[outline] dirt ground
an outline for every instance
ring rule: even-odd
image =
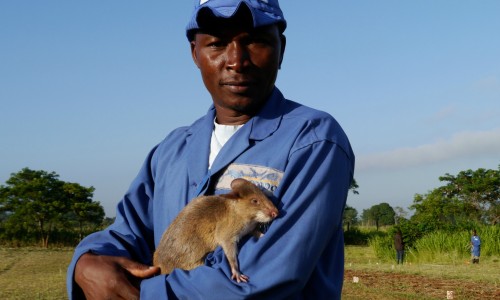
[[[500,299],[500,287],[493,283],[480,283],[458,279],[444,279],[434,278],[417,275],[365,270],[347,270],[346,268],[345,272],[343,294],[343,299],[368,299],[372,300],[381,299],[465,299]],[[453,298],[448,298],[447,291],[453,291]],[[353,277],[358,277],[360,282],[356,283],[353,282]]]

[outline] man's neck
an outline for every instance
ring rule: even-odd
[[[226,125],[241,125],[246,123],[254,116],[250,115],[233,113],[235,114],[225,114],[217,112],[216,115],[216,120],[217,124]]]

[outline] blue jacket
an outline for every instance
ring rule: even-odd
[[[473,256],[479,257],[480,255],[480,244],[481,244],[479,236],[475,235],[471,237],[471,246],[472,244],[471,252]]]
[[[71,299],[80,293],[73,280],[75,264],[81,255],[90,251],[99,254],[125,256],[146,264],[151,264],[153,252],[165,229],[190,199],[202,194],[227,192],[232,178],[243,177],[272,192],[272,199],[280,211],[280,216],[270,224],[262,238],[249,237],[240,241],[238,258],[241,271],[250,277],[249,283],[237,283],[231,280],[231,270],[220,247],[206,258],[205,265],[189,271],[176,269],[170,274],[143,280],[141,284],[141,299],[241,299],[245,298],[268,299],[340,299],[344,265],[342,215],[354,169],[354,156],[347,137],[337,122],[328,114],[285,99],[276,87],[270,98],[259,114],[246,123],[224,146],[209,171],[208,167],[209,147],[215,112],[213,105],[206,115],[189,126],[176,129],[151,151],[139,173],[118,205],[116,220],[110,227],[87,237],[77,247],[68,271],[67,286]]]

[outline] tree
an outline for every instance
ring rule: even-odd
[[[354,177],[349,188],[353,193],[354,194],[359,194],[359,192],[357,190],[359,187],[355,178]]]
[[[99,203],[92,200],[94,189],[93,187],[86,188],[76,183],[64,183],[63,189],[70,205],[70,216],[68,219],[77,221],[80,241],[84,235],[84,226],[87,225],[93,226],[94,228],[101,225],[105,215],[103,207]]]
[[[394,223],[395,213],[393,208],[387,203],[381,203],[376,205],[375,205],[368,209],[363,211],[362,219],[366,222],[370,222],[370,221],[374,222],[376,226],[377,232],[380,226],[389,225],[393,225]]]
[[[404,208],[397,206],[395,208],[394,206],[395,216],[395,224],[397,225],[401,223],[402,221],[406,220],[408,213]]]
[[[414,222],[419,224],[424,231],[431,231],[441,229],[448,229],[459,224],[462,224],[468,220],[468,209],[463,202],[458,201],[458,199],[453,197],[447,197],[444,188],[437,188],[426,194],[422,195],[418,194],[415,195],[413,204],[410,208],[416,211],[415,212],[411,219]]]
[[[463,203],[463,207],[467,210],[468,217],[484,223],[495,224],[499,222],[498,207],[500,204],[500,164],[497,170],[488,170],[481,168],[474,171],[469,169],[469,170],[459,172],[456,176],[451,175],[447,173],[438,179],[448,183],[441,189],[447,198],[456,198],[456,200]]]
[[[347,230],[345,231],[349,231],[351,225],[355,225],[357,222],[357,217],[358,213],[356,209],[347,205],[345,206],[343,217],[343,224],[347,226]]]
[[[461,229],[470,229],[477,224],[489,224],[496,225],[500,220],[500,211],[499,207],[500,195],[500,165],[498,170],[488,170],[482,169],[462,171],[455,176],[447,173],[443,176],[439,177],[440,181],[446,182],[446,185],[436,188],[425,195],[415,194],[414,203],[410,208],[415,210],[415,214],[411,217],[412,222],[419,225],[424,232],[440,229],[450,230]]]
[[[29,226],[36,226],[38,232],[43,246],[47,247],[50,234],[54,224],[62,215],[67,208],[67,203],[63,200],[62,182],[58,180],[58,175],[53,172],[49,173],[45,171],[36,171],[25,168],[19,172],[11,175],[7,182],[7,186],[0,186],[1,202],[4,210],[11,214],[10,217]]]
[[[66,183],[58,179],[59,175],[54,172],[50,173],[42,170],[32,170],[24,167],[20,172],[11,174],[5,185],[0,185],[0,209],[5,220],[3,223],[4,227],[12,232],[36,232],[41,242],[42,246],[47,247],[51,234],[55,228],[70,223],[70,220],[75,219],[81,222],[94,221],[104,216],[102,207],[91,200],[94,189],[81,187],[77,184]]]

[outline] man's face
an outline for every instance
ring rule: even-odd
[[[255,115],[265,102],[273,89],[284,50],[285,44],[285,39],[279,32],[277,26],[268,26],[255,29],[250,29],[232,24],[234,26],[222,26],[215,29],[197,33],[191,44],[192,58],[200,70],[205,85],[212,97],[219,118],[220,114],[236,115],[240,114],[250,116]]]

